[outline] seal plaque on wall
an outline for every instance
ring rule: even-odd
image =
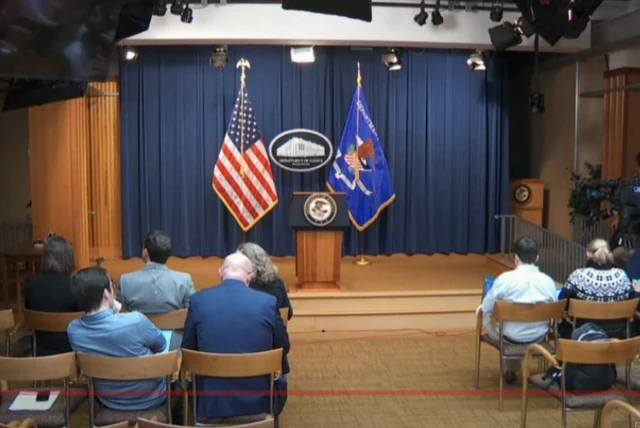
[[[275,137],[270,143],[268,153],[272,161],[283,169],[295,172],[307,172],[322,168],[324,166],[333,159],[333,146],[330,140],[322,134],[316,131],[305,129],[294,129],[282,133]]]
[[[304,206],[304,215],[308,222],[317,227],[323,227],[329,225],[335,220],[337,213],[337,203],[331,195],[324,193],[316,193],[309,196],[306,200]]]

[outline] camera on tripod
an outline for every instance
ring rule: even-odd
[[[615,231],[612,239],[613,247],[620,245],[631,248],[633,246],[632,231],[636,230],[640,224],[640,177],[632,177],[630,178],[621,178],[605,180],[592,180],[586,183],[587,191],[587,198],[594,203],[592,214],[588,218],[589,225],[596,223],[601,219],[606,219],[615,215],[619,216],[618,226]],[[611,203],[611,208],[603,210],[600,209],[600,202],[607,201]]]

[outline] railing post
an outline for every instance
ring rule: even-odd
[[[500,235],[500,242],[501,260],[504,261],[505,255],[505,241],[507,238],[505,233],[506,229],[505,224],[505,217],[500,217],[500,226],[501,230]]]

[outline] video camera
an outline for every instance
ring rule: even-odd
[[[621,178],[605,180],[591,180],[584,185],[587,187],[587,198],[595,203],[598,202],[609,201],[611,204],[611,208],[604,210],[600,210],[600,204],[594,204],[594,211],[589,217],[589,222],[593,224],[600,219],[606,219],[615,215],[619,215],[618,225],[614,233],[612,240],[612,248],[621,245],[629,248],[633,248],[632,232],[636,230],[638,225],[640,225],[640,177],[633,177],[629,178]]]

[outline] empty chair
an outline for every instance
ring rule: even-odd
[[[0,380],[7,382],[10,388],[12,382],[26,382],[53,381],[63,380],[63,386],[51,388],[23,388],[15,391],[15,396],[20,391],[37,391],[46,390],[60,393],[48,411],[34,410],[15,411],[9,412],[9,408],[15,399],[5,392],[0,407],[0,423],[7,423],[17,419],[32,419],[41,428],[50,428],[69,427],[70,414],[79,407],[86,397],[86,389],[69,389],[69,382],[77,378],[77,374],[75,353],[66,353],[53,356],[20,358],[0,357]]]
[[[629,417],[637,422],[640,421],[640,411],[627,402],[616,400],[612,400],[606,404],[602,410],[601,417],[601,421],[600,428],[612,428],[611,420],[613,412],[617,410],[627,414]]]
[[[572,317],[573,330],[575,330],[580,320],[588,320],[592,321],[598,325],[602,322],[605,323],[618,320],[626,320],[626,338],[630,338],[630,325],[638,306],[640,299],[636,298],[635,299],[613,302],[605,302],[589,301],[577,299],[570,299],[569,304],[568,315]],[[606,332],[607,329],[603,327]]]
[[[274,419],[264,419],[266,420],[251,423],[247,424],[229,426],[229,428],[274,428]],[[170,425],[153,421],[142,419],[138,419],[138,428],[177,428],[177,425]],[[127,428],[125,427],[111,427],[114,428]]]
[[[42,312],[25,309],[23,312],[25,326],[32,332],[32,355],[37,356],[38,345],[37,341],[38,333],[40,332],[65,334],[61,339],[66,338],[66,331],[71,321],[82,317],[83,312],[62,313],[50,312]],[[72,350],[69,345],[69,352]],[[67,345],[68,347],[68,338],[67,340]]]
[[[17,328],[14,318],[13,311],[12,309],[7,309],[5,310],[0,310],[0,330],[4,332],[5,336],[5,356],[10,357],[11,341],[12,338],[16,332]]]
[[[7,424],[0,424],[0,428],[38,428],[37,425],[34,420],[30,419],[26,419],[21,422],[19,421],[13,421]]]
[[[188,311],[188,309],[182,309],[164,313],[150,314],[146,315],[149,320],[160,330],[180,330],[184,328],[185,323]]]

